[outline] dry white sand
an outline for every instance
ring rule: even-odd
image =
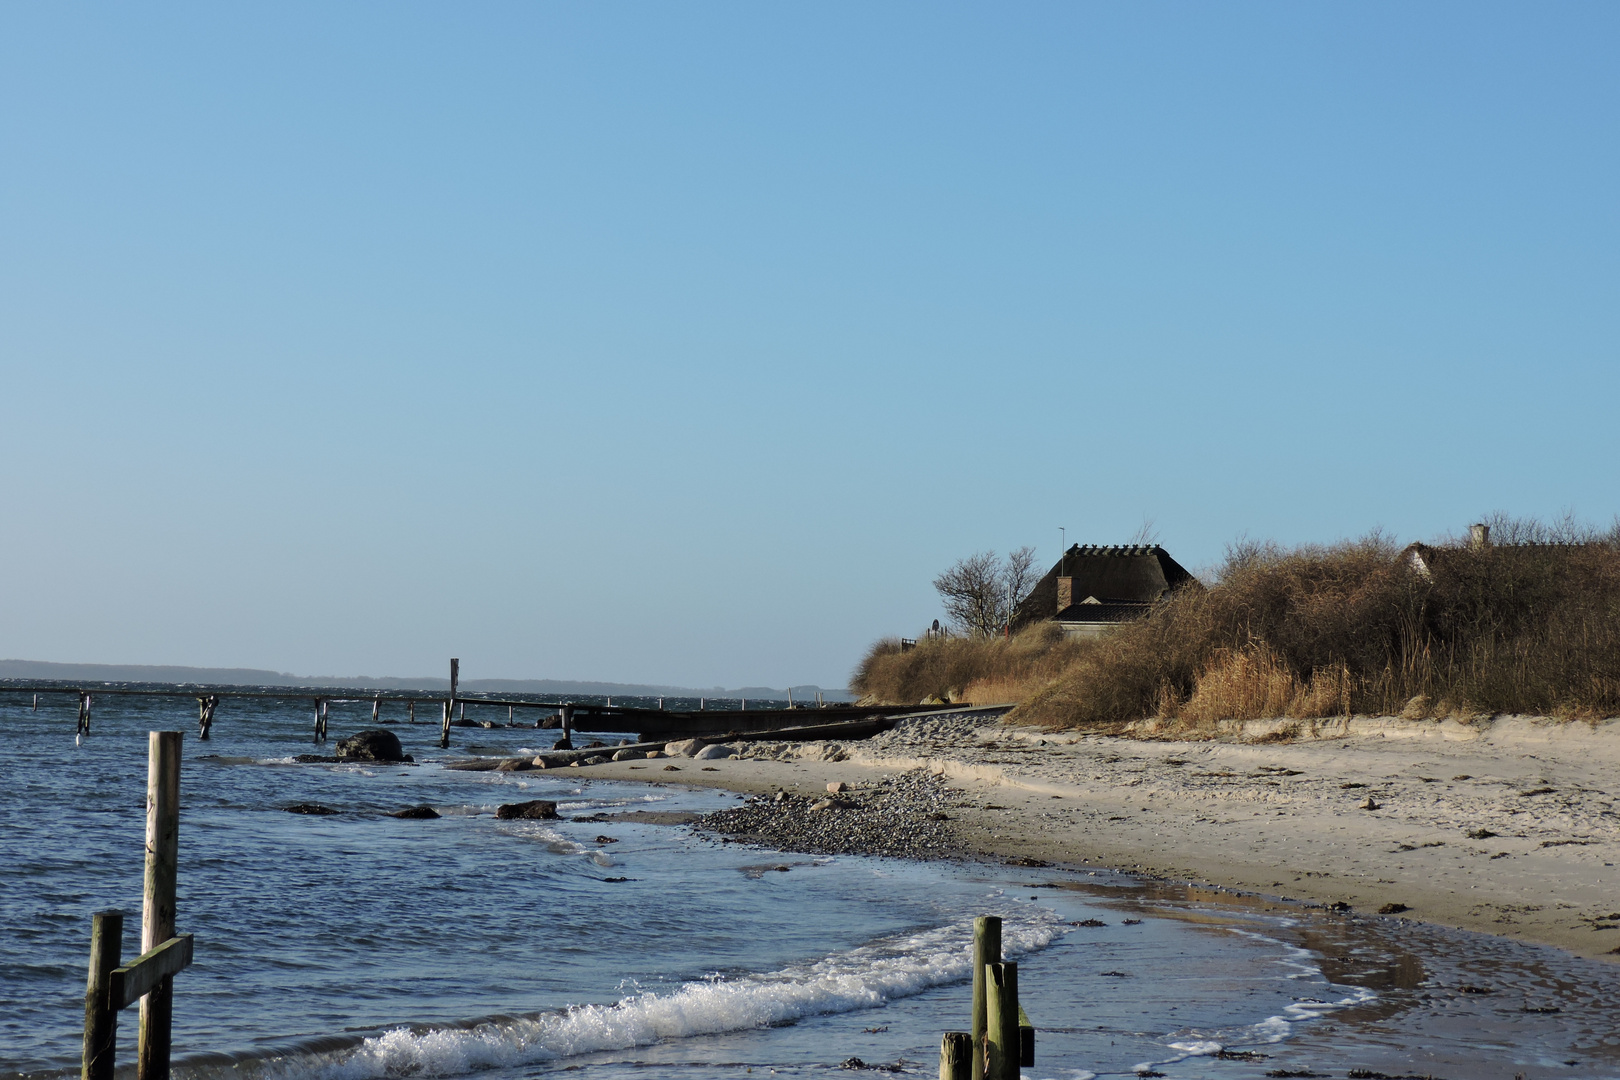
[[[1325,722],[1291,742],[1261,741],[1279,725],[1254,722],[1213,740],[1056,735],[973,720],[914,721],[866,743],[750,748],[781,760],[673,761],[680,771],[666,773],[660,760],[589,767],[592,777],[701,784],[749,793],[787,789],[808,793],[840,780],[859,788],[900,771],[923,766],[946,777],[963,795],[953,822],[967,851],[993,857],[1031,857],[1069,865],[1086,864],[1375,912],[1386,903],[1408,905],[1402,917],[1551,944],[1587,956],[1620,954],[1620,815],[1613,792],[1620,774],[1620,721],[1596,725],[1511,716],[1473,724],[1376,718]]]

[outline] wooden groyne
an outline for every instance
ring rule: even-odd
[[[896,707],[818,703],[749,709],[747,699],[700,699],[699,709],[675,710],[649,707],[555,699],[499,697],[462,693],[459,688],[459,659],[450,660],[450,693],[443,695],[409,691],[358,692],[341,688],[278,688],[188,685],[160,688],[25,681],[0,681],[0,693],[32,695],[32,707],[37,712],[40,695],[74,696],[78,701],[77,734],[90,735],[92,699],[100,696],[195,699],[198,709],[198,737],[209,740],[222,702],[229,700],[266,700],[308,703],[313,717],[313,743],[327,740],[329,711],[332,704],[371,704],[373,724],[399,722],[384,716],[384,706],[403,707],[406,723],[416,723],[417,704],[440,705],[440,747],[449,748],[452,726],[486,725],[467,717],[467,709],[506,709],[506,725],[517,726],[520,709],[533,713],[533,727],[561,727],[570,746],[574,727],[596,732],[635,734],[643,742],[671,741],[685,738],[760,737],[779,730],[869,722],[878,725],[897,712]],[[909,715],[961,711],[961,706],[915,707],[904,710]],[[848,728],[841,734],[798,736],[805,738],[862,738]],[[871,734],[884,729],[875,725]]]

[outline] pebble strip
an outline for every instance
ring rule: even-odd
[[[819,854],[860,854],[912,859],[964,858],[967,854],[952,830],[947,810],[960,804],[961,793],[950,790],[942,778],[919,769],[882,780],[876,785],[821,798],[807,798],[782,791],[773,796],[754,796],[739,806],[706,815],[696,823],[697,830],[721,834],[727,841],[749,843],[785,851]]]

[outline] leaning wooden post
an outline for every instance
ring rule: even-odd
[[[380,696],[374,698],[372,719],[374,725],[378,722],[380,707]]]
[[[180,769],[183,733],[179,732],[150,732],[145,874],[142,923],[142,952],[150,951],[175,936]],[[168,1080],[172,1029],[173,975],[167,975],[141,999],[138,1050],[138,1080]]]
[[[124,915],[119,910],[106,910],[93,915],[91,948],[85,1006],[85,1020],[81,1080],[113,1080],[118,1004],[111,1000],[111,972],[120,966]]]
[[[998,916],[977,917],[974,923],[971,1037],[975,1050],[973,1057],[972,1080],[984,1080],[984,1044],[987,1021],[986,965],[1000,962],[1002,921]]]
[[[987,965],[987,1023],[984,1044],[984,1067],[987,1080],[1020,1080],[1021,1047],[1018,1020],[1017,985],[1017,965],[1013,961]]]
[[[459,678],[459,658],[451,658],[450,663],[450,695],[445,701],[441,732],[441,748],[448,748],[449,744],[450,731],[455,699],[457,695]]]
[[[939,1073],[939,1080],[969,1080],[972,1074],[973,1042],[971,1034],[966,1032],[946,1032],[942,1038]]]

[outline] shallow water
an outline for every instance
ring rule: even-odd
[[[671,786],[594,782],[576,772],[468,773],[441,769],[444,758],[548,747],[553,731],[455,728],[449,754],[436,750],[437,725],[395,726],[418,765],[297,765],[291,755],[311,750],[306,706],[225,700],[209,742],[198,742],[190,703],[98,697],[91,737],[75,747],[73,699],[55,698],[35,712],[0,695],[0,719],[9,736],[0,819],[0,1071],[54,1075],[76,1070],[90,913],[114,905],[127,911],[126,958],[137,950],[147,729],[187,731],[183,770],[179,926],[197,936],[197,963],[176,980],[178,1076],[269,1075],[296,1079],[482,1075],[501,1080],[575,1069],[597,1078],[819,1073],[851,1058],[932,1075],[941,1031],[966,1028],[969,924],[974,914],[1002,914],[1027,1010],[1039,1030],[1033,1079],[1156,1070],[1175,1077],[1258,1077],[1278,1068],[1343,1075],[1351,1068],[1448,1076],[1620,1076],[1613,968],[1495,939],[1249,901],[1107,874],[784,855],[713,842],[678,827],[565,821],[496,821],[499,803],[556,798],[566,818],[626,806],[705,810],[733,803],[735,796]],[[334,736],[371,725],[369,704],[333,705]],[[306,801],[343,811],[329,818],[288,814],[281,808]],[[132,1009],[120,1022],[120,1061],[134,1061]],[[387,813],[431,803],[441,820],[396,820]]]

